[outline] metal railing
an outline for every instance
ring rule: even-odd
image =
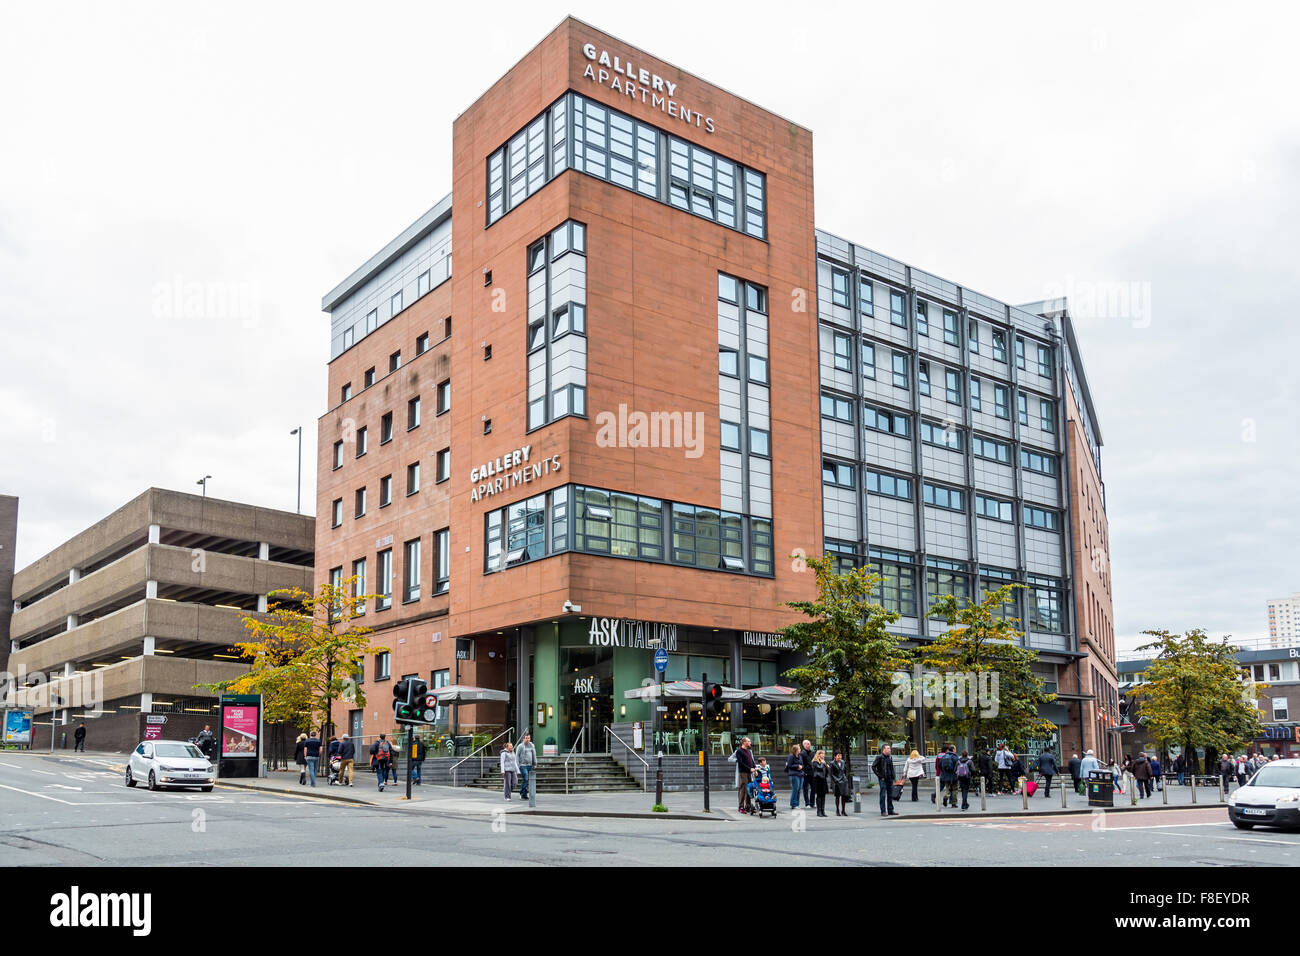
[[[604,729],[606,737],[607,752],[612,755],[612,741],[617,740],[625,749],[639,760],[643,766],[643,792],[648,792],[648,772],[649,766],[644,757],[612,730],[610,726],[606,725]]]
[[[514,728],[511,726],[476,749],[452,766],[451,771],[453,788],[459,784],[457,778],[459,768],[466,762],[478,755],[480,760],[479,777],[484,774],[486,756],[483,752],[502,737],[510,737],[509,743],[513,743]]]
[[[565,792],[567,796],[570,792],[570,762],[575,753],[579,753],[578,746],[584,743],[588,727],[584,724],[578,736],[571,745],[569,753],[566,757],[564,762],[565,774]]]

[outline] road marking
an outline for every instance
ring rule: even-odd
[[[52,796],[24,790],[6,785],[0,783],[0,788],[20,793],[27,795],[49,800],[67,805],[78,805],[71,801],[65,800]]]
[[[42,770],[34,768],[30,768],[32,773],[34,773],[52,776],[56,776],[58,774],[51,772]]]
[[[71,786],[60,784],[51,784],[47,787],[66,789],[64,790],[76,791],[80,792],[84,788]]]
[[[9,767],[15,769],[22,769],[21,765],[17,765],[6,763],[0,763],[0,767],[1,766]]]

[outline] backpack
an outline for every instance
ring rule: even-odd
[[[958,764],[955,773],[958,778],[969,777],[970,775],[970,767],[969,762],[958,761]]]
[[[391,758],[391,746],[387,741],[382,740],[378,742],[375,758],[377,763],[389,762]]]
[[[945,755],[942,770],[943,773],[955,774],[959,762],[955,754],[950,753]]]

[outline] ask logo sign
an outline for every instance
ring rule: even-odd
[[[129,928],[134,936],[143,937],[151,934],[152,893],[108,893],[84,892],[74,884],[67,893],[57,893],[51,896],[50,926],[57,928]]]

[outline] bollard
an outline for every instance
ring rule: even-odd
[[[935,774],[935,800],[936,812],[941,812],[942,808],[940,778],[936,761]]]
[[[854,813],[861,813],[861,778],[855,775],[853,778],[854,804]]]
[[[1196,779],[1194,772],[1191,776],[1191,795],[1193,804],[1197,804]]]
[[[1022,804],[1022,808],[1027,811],[1029,809],[1028,796],[1028,790],[1027,786],[1028,782],[1028,777],[1025,778],[1025,783],[1021,785]]]
[[[1220,803],[1224,802],[1225,796],[1224,779],[1222,775],[1217,776],[1218,784],[1218,800]]]
[[[1138,799],[1136,783],[1136,779],[1130,773],[1126,773],[1125,776],[1127,784],[1129,788],[1130,802],[1131,806],[1138,806]]]
[[[981,811],[987,811],[986,777],[982,776],[980,778],[980,793]]]
[[[1168,805],[1168,786],[1162,783],[1161,790],[1162,800],[1162,804]]]
[[[1061,809],[1067,809],[1067,792],[1063,785],[1060,787]]]

